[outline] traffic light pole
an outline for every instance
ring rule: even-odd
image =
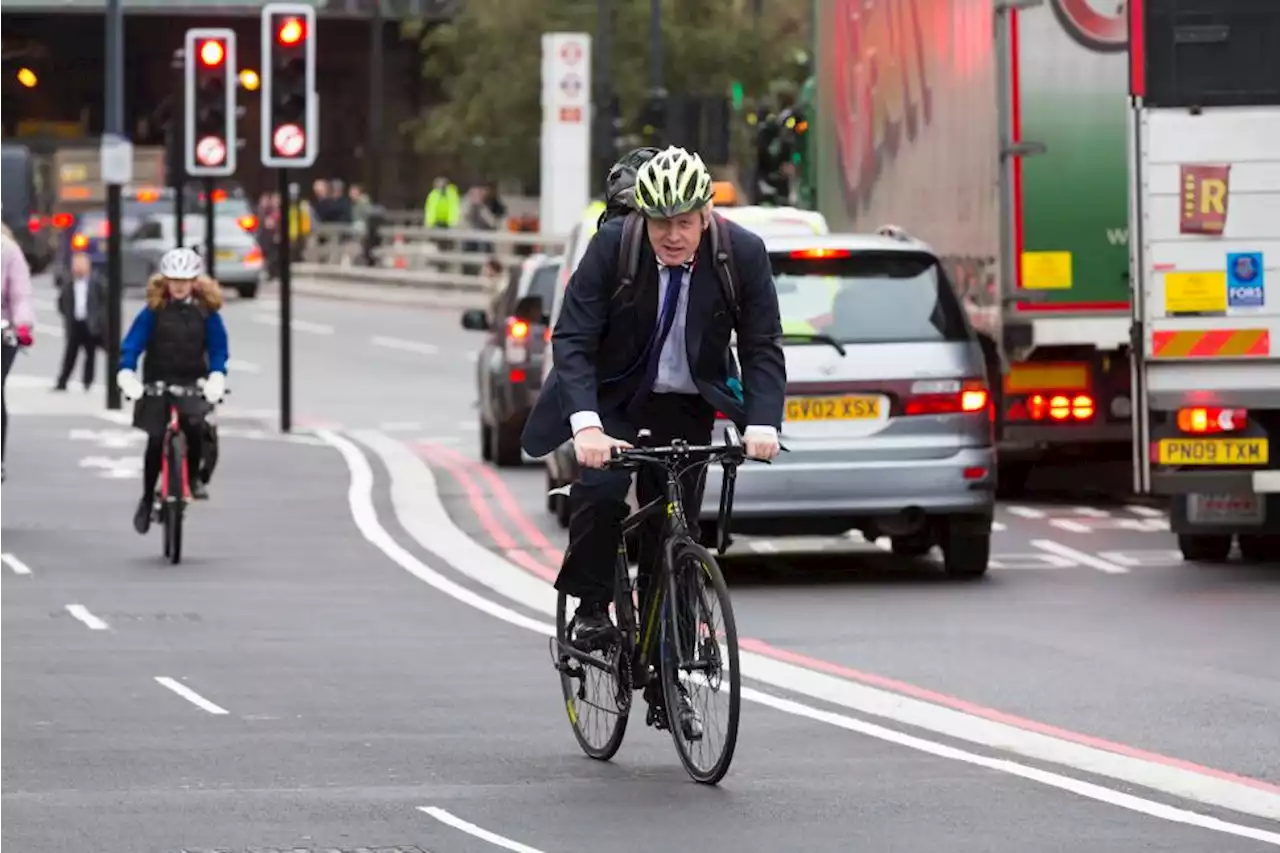
[[[176,240],[176,247],[185,246],[184,233],[185,201],[184,195],[185,175],[184,153],[185,139],[185,49],[175,50],[172,67],[174,71],[175,84],[172,96],[169,129],[169,158],[166,164],[171,167],[170,184],[174,193],[174,217]]]
[[[216,278],[215,269],[215,202],[214,198],[215,178],[206,176],[203,180],[203,186],[206,203],[205,208],[205,232],[204,236],[205,250],[205,265],[206,273],[212,278]]]
[[[291,274],[291,225],[293,204],[289,192],[288,170],[281,167],[278,171],[278,190],[280,198],[280,210],[278,226],[278,249],[280,316],[280,407],[281,431],[288,434],[291,430],[292,407]]]
[[[107,267],[108,287],[106,340],[107,350],[106,404],[108,410],[118,410],[122,408],[121,392],[117,380],[121,347],[123,300],[122,267],[122,186],[118,183],[112,182],[107,184],[108,260]],[[120,0],[106,0],[106,74],[105,131],[118,137],[124,130],[123,81],[124,73],[123,12]]]

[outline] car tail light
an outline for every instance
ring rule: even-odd
[[[144,203],[152,203],[158,201],[160,197],[160,193],[157,190],[151,189],[138,190],[135,196],[138,201]]]
[[[248,214],[240,217],[237,221],[241,228],[246,232],[253,233],[258,228],[258,219],[256,215]]]
[[[1176,422],[1179,430],[1185,433],[1198,434],[1239,431],[1247,426],[1247,410],[1239,409],[1208,407],[1181,408],[1177,414]]]
[[[977,413],[989,409],[989,396],[985,383],[980,380],[943,380],[939,381],[921,381],[913,384],[910,395],[904,401],[903,409],[905,416]]]
[[[243,258],[243,262],[247,264],[261,264],[263,261],[263,254],[261,249],[255,246],[246,252]]]
[[[527,322],[510,316],[506,323],[505,357],[508,365],[517,365],[524,364],[528,359],[528,340],[530,332],[530,326]]]
[[[852,256],[852,251],[845,249],[831,249],[816,248],[810,249],[793,250],[789,254],[789,258],[798,260],[809,259],[819,259],[848,258]]]
[[[73,223],[73,218],[70,214],[64,213],[55,213],[51,220],[53,227],[57,229],[65,229],[70,227]]]
[[[34,234],[38,233],[41,229],[43,224],[40,215],[32,215],[28,219],[27,226],[29,233]]]
[[[76,251],[84,251],[88,248],[89,240],[83,233],[78,233],[72,236],[71,245],[72,249]]]
[[[1027,416],[1030,420],[1037,421],[1049,420],[1058,422],[1091,420],[1096,414],[1095,400],[1089,394],[1033,394],[1028,397],[1026,403]]]
[[[212,194],[212,198],[215,204],[226,200],[228,196],[225,190],[219,189],[215,189]]]
[[[521,368],[512,368],[509,372],[509,381],[514,384],[524,383],[526,381],[527,375],[525,370]]]

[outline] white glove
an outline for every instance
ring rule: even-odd
[[[220,372],[213,372],[209,374],[203,387],[203,393],[206,400],[211,404],[216,404],[220,402],[226,391],[226,375]]]
[[[139,400],[143,395],[144,390],[142,384],[134,371],[126,369],[120,369],[117,374],[117,383],[123,396],[131,401]]]

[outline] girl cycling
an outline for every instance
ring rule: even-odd
[[[31,302],[31,271],[19,245],[8,226],[0,222],[0,319],[9,324],[8,333],[0,341],[0,483],[4,483],[4,450],[9,437],[9,405],[5,402],[4,387],[19,347],[32,346],[31,330],[36,324],[36,311]]]
[[[170,404],[178,406],[187,443],[188,474],[192,495],[199,500],[208,496],[199,474],[204,436],[204,417],[210,406],[192,397],[177,397],[168,401],[162,396],[144,395],[144,384],[159,382],[191,386],[204,377],[203,395],[208,404],[218,403],[226,392],[227,332],[219,311],[223,303],[218,283],[204,273],[201,257],[189,248],[175,248],[160,259],[159,272],[151,278],[146,287],[146,306],[138,313],[122,343],[117,381],[123,395],[135,402],[133,425],[149,434],[144,460],[144,490],[133,519],[136,532],[144,535],[149,529],[155,489],[159,475],[168,408]],[[139,357],[145,355],[141,382],[136,373]]]

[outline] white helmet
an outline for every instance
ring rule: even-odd
[[[166,252],[160,260],[159,269],[160,275],[169,279],[192,280],[203,274],[203,264],[200,256],[190,248],[180,247]]]
[[[712,178],[700,157],[679,147],[671,146],[657,154],[641,166],[637,173],[635,191],[636,208],[648,217],[669,218],[705,207],[713,197]]]

